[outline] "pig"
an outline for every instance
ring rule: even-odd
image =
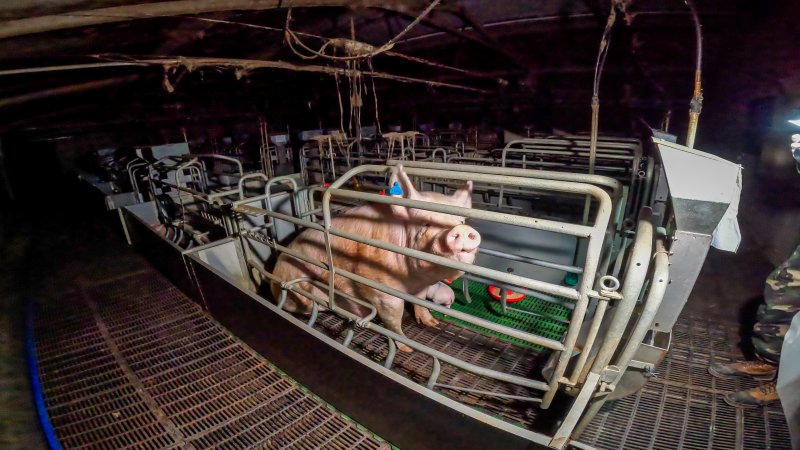
[[[332,228],[405,247],[434,254],[465,263],[474,263],[481,240],[480,233],[465,223],[465,217],[451,215],[396,205],[366,204],[348,210],[332,219]],[[331,246],[335,266],[422,299],[428,298],[435,303],[450,307],[455,296],[451,288],[440,280],[460,278],[463,272],[335,236],[331,235]],[[405,303],[401,299],[337,275],[335,283],[336,289],[368,302],[375,307],[379,317],[387,329],[404,336],[401,326]],[[415,189],[402,165],[397,165],[390,180],[390,185],[399,184],[403,191],[404,198],[469,208],[472,204],[472,182],[468,181],[451,196],[433,192],[420,192]],[[278,280],[287,281],[306,276],[327,284],[329,280],[329,272],[319,267],[305,263],[283,253],[278,257],[273,274]],[[306,228],[288,247],[320,261],[326,261],[326,255],[323,232]],[[312,299],[290,291],[285,306],[289,312],[310,313]],[[427,308],[414,304],[414,312],[417,322],[434,328],[438,323]],[[336,305],[362,317],[369,311],[362,306],[337,296]],[[328,298],[327,292],[307,282],[300,282],[297,287],[317,297]],[[273,282],[270,288],[276,299],[280,293],[280,286]],[[412,348],[398,342],[400,351],[411,352]]]

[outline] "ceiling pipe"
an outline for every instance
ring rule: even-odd
[[[177,0],[168,2],[147,3],[67,12],[60,14],[41,16],[0,22],[0,39],[52,31],[135,20],[186,15],[192,15],[235,10],[268,10],[290,6],[294,8],[313,7],[346,7],[354,5],[352,0],[294,0],[287,2],[280,0]],[[384,9],[411,14],[410,8],[403,1],[371,0],[358,0],[358,6]]]
[[[130,75],[128,76],[99,80],[76,84],[67,85],[6,98],[0,100],[0,109],[7,107],[56,96],[65,95],[80,92],[105,88],[119,84],[135,81],[139,79],[140,75]]]

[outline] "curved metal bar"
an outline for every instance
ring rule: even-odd
[[[582,267],[566,265],[523,256],[486,248],[480,248],[479,252],[483,254],[525,263],[558,270],[570,273],[580,274],[584,272]]]
[[[654,265],[653,273],[647,297],[636,325],[628,336],[628,340],[622,351],[617,358],[615,365],[621,370],[611,384],[618,383],[650,327],[663,299],[669,280],[669,258],[663,239],[657,239],[655,244]]]
[[[244,199],[244,185],[245,181],[250,179],[259,178],[263,179],[265,182],[269,182],[270,179],[264,174],[259,172],[254,172],[256,173],[251,173],[244,175],[239,179],[238,186],[239,200]]]
[[[598,199],[599,205],[594,227],[584,227],[572,224],[564,224],[551,230],[565,233],[576,232],[580,235],[586,232],[589,238],[584,273],[578,291],[578,298],[572,317],[555,370],[548,386],[548,391],[542,402],[542,408],[546,409],[551,403],[577,340],[579,328],[583,321],[588,306],[589,296],[598,266],[598,262],[602,251],[603,237],[609,224],[611,209],[611,200],[607,193],[599,187],[582,183],[567,183],[558,181],[485,174],[425,169],[409,167],[407,172],[411,175],[501,183],[512,185],[545,189],[562,192],[591,195]],[[362,199],[385,203],[390,203],[436,211],[467,216],[480,216],[491,212],[468,210],[469,214],[462,209],[456,208],[448,212],[447,207],[426,202],[417,202],[400,198],[390,198],[354,192],[346,195],[338,188],[358,173],[369,171],[385,172],[390,168],[379,166],[371,166],[367,165],[351,169],[332,185],[323,195],[323,211],[325,218],[325,232],[328,261],[332,262],[332,251],[330,245],[331,224],[330,209],[330,201],[333,194],[355,198],[367,195]],[[409,249],[399,249],[401,253],[433,262],[456,268],[452,261],[440,261],[422,252],[418,255],[411,255]],[[510,282],[524,285],[531,284],[531,280],[514,280]],[[490,273],[492,277],[507,281],[502,278],[510,275]],[[478,271],[467,265],[457,269],[472,272]],[[336,267],[331,267],[331,284],[337,271]],[[532,219],[538,222],[533,226],[538,229],[543,221]],[[499,220],[497,216],[488,215],[488,220]],[[517,223],[520,218],[512,215],[512,223]],[[386,245],[380,241],[368,244]],[[397,253],[398,249],[386,248]],[[509,219],[504,217],[507,224]]]
[[[441,370],[441,364],[438,358],[434,357],[433,360],[433,366],[431,374],[426,385],[427,389],[433,389],[440,374]]]
[[[244,172],[242,163],[238,159],[231,157],[223,155],[213,154],[193,154],[192,156],[196,158],[215,159],[223,160],[225,161],[232,162],[237,165],[240,176],[244,176]]]
[[[615,306],[615,310],[604,339],[592,365],[591,372],[600,373],[609,363],[621,340],[640,295],[649,267],[652,258],[653,240],[652,210],[646,207],[641,210],[637,228],[636,239],[631,250],[631,254],[624,278],[621,292],[623,299]],[[572,379],[576,379],[580,372],[581,367],[576,366]]]
[[[662,239],[657,239],[655,244],[654,267],[649,290],[640,316],[615,364],[619,371],[611,382],[612,386],[618,384],[625,373],[628,365],[638,349],[651,325],[656,313],[660,306],[667,286],[669,282],[669,257]],[[573,437],[578,438],[605,403],[608,397],[602,397],[593,401],[583,414],[573,432]]]

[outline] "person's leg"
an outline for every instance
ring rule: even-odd
[[[769,382],[753,389],[727,394],[725,399],[729,404],[739,407],[751,407],[762,406],[778,399],[775,387],[775,380],[783,339],[796,312],[800,310],[800,245],[789,259],[771,273],[766,280],[764,295],[765,304],[760,307],[757,314],[757,322],[754,327],[752,341],[758,361],[741,361],[725,364],[714,364],[709,367],[709,372],[714,376],[722,378],[747,377]]]

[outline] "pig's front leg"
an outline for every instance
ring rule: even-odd
[[[404,306],[405,302],[401,299],[392,296],[380,297],[375,304],[377,308],[377,312],[384,325],[390,330],[400,335],[406,337],[402,330],[402,319],[404,311]],[[400,342],[396,342],[397,348],[401,351],[409,353],[414,351],[412,348]]]

